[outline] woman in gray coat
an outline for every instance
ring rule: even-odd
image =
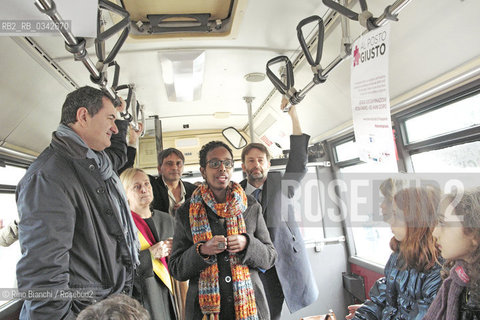
[[[125,189],[130,207],[132,216],[138,231],[141,248],[139,256],[140,264],[135,273],[132,296],[140,302],[149,312],[152,320],[176,320],[174,304],[174,285],[171,280],[168,270],[167,259],[171,251],[173,231],[173,218],[167,213],[155,210],[150,210],[150,206],[153,199],[153,194],[149,178],[143,170],[130,168],[124,171],[120,177]]]
[[[177,210],[173,246],[169,266],[172,276],[180,280],[190,280],[185,313],[187,319],[269,319],[269,313],[263,287],[257,272],[273,267],[276,257],[276,253],[271,241],[262,215],[260,206],[253,197],[247,196],[240,185],[230,181],[233,165],[233,156],[230,148],[221,141],[212,141],[201,148],[200,155],[200,170],[205,181],[193,194],[191,199]]]

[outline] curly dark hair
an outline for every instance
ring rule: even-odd
[[[462,221],[464,235],[471,236],[480,244],[480,187],[472,189],[463,191],[463,193],[456,192],[451,194],[445,195],[442,200],[440,206],[439,215],[442,216],[447,208],[450,206],[454,208],[454,214],[463,217],[458,220]],[[470,278],[470,300],[475,304],[480,304],[480,246],[478,246],[472,254],[470,261],[465,263],[466,271]],[[444,278],[448,277],[450,270],[454,265],[456,261],[447,260],[443,267],[442,276]]]
[[[222,147],[228,150],[233,160],[233,154],[231,148],[225,143],[221,141],[211,141],[206,144],[202,146],[201,150],[199,152],[199,162],[201,167],[204,168],[206,167],[206,163],[207,153],[210,151],[219,147]]]

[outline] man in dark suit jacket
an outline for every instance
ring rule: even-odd
[[[152,204],[153,208],[161,211],[168,212],[173,215],[177,208],[188,199],[196,188],[195,185],[180,179],[184,168],[184,156],[182,152],[174,148],[169,148],[162,151],[158,154],[158,177],[149,176],[151,184],[153,189],[154,199]]]
[[[318,290],[301,234],[295,219],[294,205],[289,205],[295,189],[290,189],[286,192],[282,192],[282,181],[289,180],[293,182],[287,185],[297,185],[306,174],[307,150],[309,136],[301,132],[300,125],[294,105],[289,112],[293,126],[293,133],[290,138],[290,152],[285,174],[283,175],[279,172],[269,172],[270,164],[270,155],[267,148],[262,143],[251,143],[245,147],[242,153],[242,168],[248,178],[240,183],[247,193],[254,195],[261,204],[265,220],[273,243],[278,255],[277,261],[274,267],[260,275],[264,285],[271,315],[271,319],[279,319],[284,299],[291,313],[303,308],[315,302],[318,296]],[[282,105],[286,106],[286,101],[282,101]]]
[[[184,155],[180,150],[173,148],[169,148],[162,151],[158,154],[158,176],[148,175],[153,191],[154,199],[152,203],[152,208],[161,211],[168,212],[173,216],[176,209],[188,199],[196,188],[195,185],[180,179],[182,175],[184,167]],[[130,128],[127,152],[127,162],[125,166],[119,170],[119,174],[125,169],[133,166],[136,154],[136,143],[139,133]]]

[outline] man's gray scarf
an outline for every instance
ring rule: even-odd
[[[87,158],[95,160],[98,166],[102,178],[105,182],[107,191],[107,194],[115,208],[115,212],[121,224],[126,241],[132,260],[134,267],[138,266],[140,262],[138,256],[140,249],[139,242],[137,236],[137,229],[132,218],[126,197],[126,193],[119,178],[112,168],[112,163],[105,151],[95,151],[89,148],[87,145],[70,127],[60,124],[56,132],[57,136],[67,137],[76,143],[88,149],[86,156]]]

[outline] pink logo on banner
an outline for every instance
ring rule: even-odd
[[[358,46],[355,46],[354,55],[353,54],[354,58],[353,65],[354,67],[358,65],[359,65],[360,59],[360,54]]]

